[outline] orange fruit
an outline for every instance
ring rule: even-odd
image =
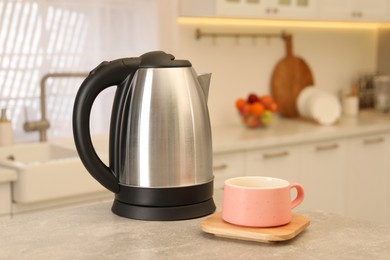
[[[246,104],[246,101],[242,98],[240,98],[236,100],[235,105],[237,109],[239,109]]]
[[[238,109],[241,114],[241,115],[246,116],[251,114],[250,107],[251,105],[247,103],[244,104]]]
[[[275,102],[272,96],[269,95],[265,95],[261,97],[260,100],[260,101],[266,108],[270,108],[271,104]]]
[[[277,112],[279,111],[279,107],[277,103],[276,102],[272,102],[268,108],[271,112]]]
[[[257,116],[261,116],[263,113],[265,109],[264,105],[258,102],[254,103],[250,105],[250,110],[251,114]]]

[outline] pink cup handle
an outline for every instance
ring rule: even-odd
[[[297,206],[303,201],[304,197],[304,192],[303,188],[300,184],[293,182],[291,182],[290,185],[290,189],[295,188],[297,191],[297,195],[295,199],[291,202],[291,209],[295,208]]]

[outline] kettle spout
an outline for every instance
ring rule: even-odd
[[[198,80],[203,90],[205,96],[206,102],[207,102],[209,90],[211,77],[211,73],[208,73],[204,74],[198,75]]]

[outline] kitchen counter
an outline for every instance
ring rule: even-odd
[[[273,257],[280,259],[387,259],[390,251],[390,226],[380,226],[330,213],[314,211],[297,212],[307,215],[311,218],[311,225],[297,237],[289,241],[270,244],[251,242],[220,238],[205,233],[200,230],[200,224],[203,218],[189,220],[169,222],[157,222],[141,221],[122,218],[115,215],[110,211],[111,203],[106,202],[87,206],[30,214],[13,219],[0,221],[0,259],[156,259],[269,259]],[[216,190],[214,197],[219,210],[222,197],[222,190]]]
[[[322,126],[311,121],[300,118],[294,119],[282,118],[276,117],[273,124],[267,128],[255,129],[250,129],[242,125],[213,127],[212,131],[213,135],[213,149],[214,153],[230,152],[237,150],[255,149],[276,146],[282,146],[307,143],[342,138],[348,138],[366,134],[373,134],[386,132],[390,132],[390,115],[377,113],[371,110],[361,111],[357,117],[342,117],[335,125],[329,126]]]
[[[9,169],[0,167],[0,183],[6,183],[14,181],[17,179],[17,175],[16,171]]]
[[[300,118],[296,118],[292,119],[276,116],[272,125],[266,128],[250,129],[241,124],[212,127],[213,152],[216,153],[230,152],[242,150],[263,148],[307,143],[327,140],[331,139],[346,138],[367,134],[372,134],[390,132],[390,114],[384,114],[378,113],[372,110],[362,110],[357,117],[341,117],[337,123],[331,126],[322,126],[314,122]],[[99,155],[106,155],[108,151],[108,134],[93,136],[93,143]],[[63,139],[51,140],[51,142],[69,146],[74,149],[74,143],[73,139]]]

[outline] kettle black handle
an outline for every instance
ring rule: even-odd
[[[81,161],[92,176],[107,189],[115,193],[119,193],[119,184],[117,179],[114,174],[113,170],[104,164],[96,153],[91,140],[90,129],[90,115],[93,103],[98,95],[105,89],[111,86],[118,86],[130,75],[134,74],[139,67],[140,59],[138,58],[129,58],[125,59],[121,59],[108,62],[107,61],[103,62],[93,70],[90,73],[81,85],[75,100],[73,112],[73,131],[75,144]]]

